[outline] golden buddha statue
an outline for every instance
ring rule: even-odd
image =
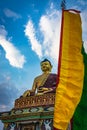
[[[40,95],[51,92],[55,92],[56,86],[57,75],[55,74],[50,73],[52,68],[51,62],[47,59],[43,59],[45,60],[41,61],[40,65],[41,67],[41,69],[43,73],[35,78],[33,84],[32,89],[30,90],[25,91],[23,95],[23,97],[32,96],[36,94],[36,95]]]

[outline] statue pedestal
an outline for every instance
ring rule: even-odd
[[[55,97],[54,93],[46,93],[48,94],[38,95],[27,97],[22,97],[18,99],[15,100],[15,104],[14,108],[16,109],[20,108],[24,108],[27,107],[25,108],[30,107],[44,106],[54,105],[54,101]]]
[[[55,97],[55,93],[49,93],[42,95],[38,95],[27,97],[22,97],[15,100],[14,108],[10,111],[8,112],[4,112],[0,113],[0,119],[4,124],[5,130],[10,130],[11,127],[15,127],[14,128],[14,130],[47,130],[45,129],[49,128],[49,130],[52,130],[53,128],[53,119],[54,105]],[[13,123],[13,126],[12,125]]]

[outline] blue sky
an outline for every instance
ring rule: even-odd
[[[40,74],[41,74],[40,65],[40,61],[44,59],[45,58],[47,58],[52,62],[53,68],[52,72],[55,73],[57,72],[57,63],[59,47],[60,30],[61,14],[61,7],[60,9],[61,0],[43,0],[45,1],[39,0],[0,0],[0,112],[5,111],[7,111],[13,108],[14,102],[15,99],[22,95],[25,90],[33,88],[32,87],[33,81],[36,76]],[[87,1],[85,0],[75,0],[69,1],[71,0],[66,0],[66,5],[67,9],[76,9],[81,11],[82,25],[82,29],[83,33],[82,33],[84,44],[85,51],[87,52]]]

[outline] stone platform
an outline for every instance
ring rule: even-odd
[[[46,125],[48,122],[50,129],[51,127],[51,130],[53,129],[53,121],[54,105],[55,97],[55,93],[49,93],[42,95],[38,95],[27,97],[24,98],[24,97],[19,98],[15,100],[14,106],[12,110],[7,112],[4,112],[0,113],[0,119],[4,124],[4,126],[5,130],[10,130],[11,126],[14,127],[14,130],[46,130]]]
[[[22,97],[18,99],[15,100],[15,103],[14,108],[16,109],[20,108],[24,108],[27,107],[25,108],[30,107],[44,106],[54,105],[55,95],[54,93],[49,93],[47,94],[42,95],[38,95],[27,97]]]

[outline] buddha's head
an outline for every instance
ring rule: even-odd
[[[43,59],[45,60],[41,61],[40,66],[41,64],[41,70],[44,72],[51,72],[52,66],[51,62],[47,59]]]

